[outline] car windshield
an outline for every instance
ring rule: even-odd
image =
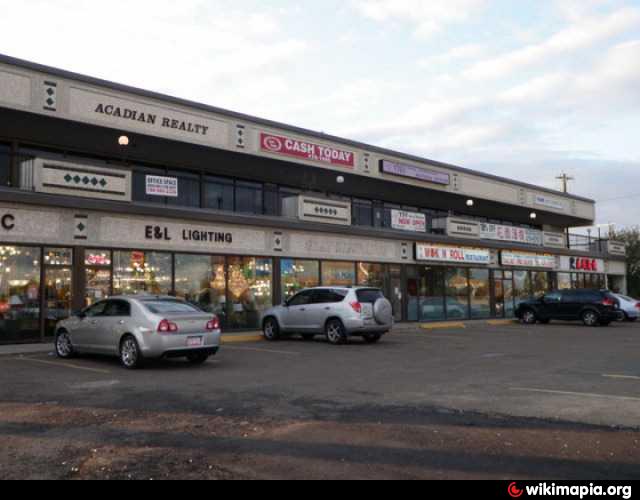
[[[142,303],[146,309],[155,314],[173,314],[196,313],[204,312],[192,304],[174,300],[164,299],[166,300],[154,300],[142,301]]]

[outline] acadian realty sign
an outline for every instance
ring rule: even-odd
[[[185,140],[189,142],[223,145],[227,145],[229,141],[227,124],[220,120],[177,110],[162,106],[148,104],[92,91],[71,87],[70,92],[70,115],[94,122],[104,124],[124,130],[132,130],[153,135],[166,136]]]

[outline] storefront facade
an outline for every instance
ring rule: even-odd
[[[593,201],[377,148],[62,72],[0,56],[0,343],[42,340],[53,334],[56,321],[89,304],[119,294],[168,294],[183,298],[220,317],[226,331],[259,328],[264,310],[309,286],[381,286],[393,304],[396,321],[431,321],[512,317],[519,302],[555,288],[625,286],[624,248],[614,245],[582,253],[567,247],[566,228],[594,223],[595,207]]]

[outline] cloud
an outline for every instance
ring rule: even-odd
[[[489,49],[484,45],[476,43],[471,43],[451,48],[442,54],[422,59],[418,61],[418,65],[423,68],[431,68],[438,71],[443,66],[450,64],[477,58],[486,54]]]
[[[623,8],[603,17],[597,16],[583,19],[565,29],[558,32],[543,42],[527,46],[501,55],[497,57],[477,62],[464,71],[464,75],[471,80],[480,80],[504,78],[511,75],[520,70],[541,66],[551,61],[554,57],[573,54],[577,51],[589,48],[595,45],[636,28],[640,29],[640,9],[634,8]]]
[[[398,22],[412,26],[416,37],[427,38],[439,32],[449,25],[460,23],[481,10],[488,4],[488,0],[449,0],[445,2],[441,1],[411,0],[351,0],[351,4],[356,11],[367,18],[380,23]]]

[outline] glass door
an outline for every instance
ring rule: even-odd
[[[494,316],[497,318],[505,318],[505,288],[504,290],[505,281],[502,279],[495,279],[494,284]]]
[[[84,306],[90,306],[111,296],[112,294],[112,258],[111,251],[107,250],[85,250],[85,273],[86,281]]]
[[[52,337],[55,333],[56,324],[60,321],[68,318],[71,314],[72,309],[73,277],[73,251],[70,249],[45,249],[45,255],[44,259],[45,269],[44,295],[45,303],[44,319],[45,323],[45,336]]]

